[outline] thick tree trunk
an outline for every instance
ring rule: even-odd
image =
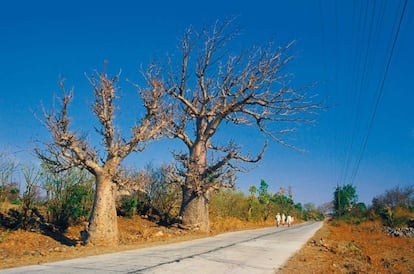
[[[185,183],[182,187],[183,198],[180,210],[180,215],[182,219],[182,224],[186,227],[193,228],[197,228],[201,231],[209,232],[208,190],[203,187],[204,183],[200,175],[203,174],[207,167],[207,147],[208,141],[204,140],[199,140],[192,148],[190,152],[190,163],[188,167],[189,173],[185,179]]]
[[[115,196],[115,188],[109,176],[99,175],[96,178],[96,193],[93,207],[90,218],[87,232],[86,243],[95,245],[108,246],[114,246],[118,245],[118,229]]]
[[[183,191],[183,200],[181,205],[180,214],[182,218],[182,222],[183,226],[190,228],[196,228],[200,230],[200,231],[209,232],[209,222],[208,201],[208,197],[206,197],[206,194],[202,195],[197,195],[197,193],[191,189],[189,189],[184,186],[182,189]]]

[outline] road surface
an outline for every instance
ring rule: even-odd
[[[0,270],[0,273],[89,273],[160,273],[164,274],[173,273],[247,273],[251,274],[260,273],[275,273],[291,256],[295,254],[318,229],[322,226],[322,222],[314,222],[286,227],[274,227],[226,233],[212,237],[154,247],[146,248],[115,253],[81,258],[45,264]]]

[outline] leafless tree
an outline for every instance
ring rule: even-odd
[[[146,193],[148,188],[152,181],[148,177],[144,171],[138,170],[134,167],[121,167],[117,175],[116,181],[118,187],[117,192],[118,198],[126,196],[131,196],[135,193],[141,192],[142,193]]]
[[[290,75],[282,71],[292,58],[287,54],[293,42],[281,47],[275,47],[272,42],[262,47],[254,47],[235,54],[231,52],[234,40],[240,33],[233,27],[234,23],[230,20],[223,23],[218,21],[210,28],[197,32],[192,29],[186,31],[181,43],[180,61],[176,65],[171,57],[164,75],[165,79],[164,89],[176,107],[173,123],[169,130],[170,137],[180,139],[185,145],[188,151],[183,153],[175,153],[175,157],[182,165],[182,175],[186,178],[182,185],[183,197],[181,208],[181,216],[184,225],[197,226],[202,230],[208,230],[208,199],[211,191],[223,187],[234,187],[236,172],[245,171],[243,163],[255,163],[261,160],[267,145],[267,140],[262,144],[262,148],[255,156],[241,151],[241,145],[234,141],[229,141],[226,145],[213,139],[219,128],[231,124],[238,126],[251,126],[282,145],[293,148],[285,139],[286,134],[294,131],[293,124],[312,121],[309,114],[319,107],[312,100],[312,96],[308,92],[309,88],[295,89],[290,87]]]
[[[13,175],[16,170],[17,166],[17,163],[10,157],[4,153],[0,152],[0,183],[1,181],[0,190],[0,208],[6,200],[7,196],[7,191],[9,186],[12,182],[11,181]]]
[[[33,222],[35,215],[40,215],[37,209],[36,210],[36,205],[39,201],[39,181],[41,177],[41,173],[38,169],[32,166],[25,165],[21,167],[21,171],[24,179],[25,185],[25,190],[22,196],[22,203],[21,207],[22,211],[22,220],[21,227],[24,229],[29,229],[37,227],[40,222]]]
[[[174,164],[169,165],[162,165],[159,167],[155,167],[151,165],[147,165],[146,169],[147,175],[150,178],[151,182],[148,189],[147,194],[150,200],[152,208],[154,208],[160,215],[161,221],[168,222],[178,216],[181,200],[182,200],[180,190],[180,181],[175,180],[175,172]]]
[[[56,171],[68,170],[74,167],[80,167],[86,169],[95,177],[96,191],[93,207],[88,226],[86,241],[96,245],[118,245],[118,231],[115,201],[116,185],[120,163],[127,156],[133,152],[144,150],[149,140],[160,137],[163,129],[168,122],[169,113],[159,99],[163,96],[163,87],[160,81],[155,77],[156,73],[150,72],[144,74],[148,85],[145,89],[137,87],[146,111],[139,123],[131,128],[132,133],[129,139],[122,138],[114,123],[114,115],[116,108],[116,104],[119,75],[111,78],[103,71],[88,78],[93,89],[95,101],[91,108],[100,125],[97,131],[102,140],[103,151],[99,152],[88,142],[85,136],[81,136],[70,128],[70,120],[68,112],[68,108],[73,96],[73,90],[67,92],[62,81],[60,84],[62,91],[61,105],[60,109],[53,108],[50,112],[44,111],[44,124],[51,134],[52,138],[51,142],[43,143],[43,147],[35,149],[38,157],[49,165],[55,167]]]

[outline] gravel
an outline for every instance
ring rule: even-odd
[[[397,228],[385,227],[385,229],[384,229],[386,234],[392,237],[413,238],[414,238],[414,229],[413,227],[403,228]]]

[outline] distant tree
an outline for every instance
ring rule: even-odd
[[[12,189],[13,188],[18,188],[12,186],[12,177],[17,168],[17,163],[10,157],[5,153],[0,153],[0,184],[1,182],[0,189],[0,209],[2,205],[2,203],[6,201],[8,195]]]
[[[299,202],[300,203],[296,203],[294,206],[295,208],[301,211],[303,211],[303,207],[301,203]]]
[[[277,206],[278,210],[286,214],[290,213],[290,212],[294,207],[295,205],[293,199],[287,196],[286,195],[284,192],[280,191],[278,193],[274,193],[271,198],[272,203],[273,203]]]
[[[40,203],[40,188],[39,183],[41,176],[41,171],[37,168],[33,166],[24,165],[20,167],[24,179],[25,187],[21,200],[22,220],[21,224],[21,228],[26,229],[31,229],[36,228],[40,224],[40,220],[36,222],[35,220],[38,219],[40,214],[36,206]]]
[[[397,226],[412,225],[412,220],[414,216],[414,186],[407,186],[403,188],[398,186],[389,190],[386,190],[384,194],[374,197],[372,201],[372,205],[371,210],[373,210],[377,216],[380,216],[383,221],[386,225],[393,226]]]
[[[156,73],[150,72],[146,74],[147,88],[138,88],[146,112],[144,116],[135,126],[131,127],[132,135],[129,139],[122,138],[114,123],[119,75],[111,78],[104,72],[91,76],[89,80],[92,86],[95,100],[92,106],[92,110],[100,125],[96,130],[100,136],[103,148],[100,153],[94,148],[95,144],[90,144],[85,137],[70,128],[70,121],[68,109],[73,96],[73,91],[67,92],[62,81],[60,85],[62,90],[61,107],[59,110],[53,109],[49,112],[44,111],[44,125],[50,131],[52,139],[50,142],[45,142],[43,148],[36,148],[35,152],[40,159],[58,172],[77,167],[83,168],[90,172],[95,178],[96,189],[93,207],[89,220],[86,242],[98,245],[118,245],[118,231],[115,198],[117,181],[119,177],[119,167],[123,159],[133,152],[144,150],[148,140],[155,139],[159,137],[163,128],[167,125],[170,115],[160,100],[164,90],[161,82],[155,78]]]
[[[176,172],[173,164],[168,165],[163,165],[159,167],[155,167],[151,165],[147,165],[146,170],[147,176],[149,176],[150,184],[149,184],[146,192],[151,203],[151,207],[157,211],[162,222],[169,223],[178,216],[182,198],[180,190],[182,181],[176,179]]]
[[[270,192],[269,194],[268,189],[269,185],[266,182],[266,181],[262,179],[260,183],[259,191],[258,195],[258,200],[262,207],[263,211],[262,216],[263,214],[263,221],[265,221],[269,218],[273,204],[272,204],[270,199],[271,197]]]
[[[260,209],[260,204],[256,196],[257,191],[257,187],[255,186],[250,186],[249,188],[248,207],[248,220],[252,220],[252,219],[256,220],[258,219],[260,215],[258,213]]]
[[[337,217],[345,216],[346,215],[351,211],[352,207],[356,204],[358,197],[357,195],[355,186],[354,186],[350,184],[346,184],[348,185],[341,186],[337,186],[334,193],[334,215]]]
[[[365,204],[366,203],[358,202],[352,207],[349,213],[350,221],[354,223],[361,223],[361,222],[366,220],[367,214],[368,214],[367,207]]]
[[[283,137],[288,133],[294,131],[293,125],[302,122],[311,122],[308,116],[319,105],[312,102],[312,96],[308,94],[306,88],[296,89],[289,87],[290,80],[284,69],[292,58],[287,53],[293,43],[277,48],[272,42],[263,47],[253,47],[240,53],[233,53],[231,43],[240,33],[232,28],[232,20],[221,23],[217,22],[209,29],[204,29],[199,32],[190,29],[185,33],[181,43],[181,58],[177,66],[172,60],[168,65],[164,78],[167,82],[163,87],[176,107],[176,111],[169,135],[180,140],[186,145],[186,152],[175,153],[175,158],[182,164],[181,173],[186,179],[182,187],[183,197],[180,213],[184,225],[196,226],[205,231],[209,229],[208,204],[210,193],[222,187],[233,188],[235,181],[235,172],[246,171],[242,163],[256,163],[262,159],[267,143],[257,144],[259,151],[255,156],[242,152],[241,146],[235,139],[223,144],[224,140],[214,138],[220,127],[233,126],[251,126],[282,145],[291,147]]]
[[[409,209],[414,209],[414,186],[407,186],[404,188],[397,186],[396,187],[385,191],[385,193],[381,195],[374,197],[372,202],[373,202],[374,207],[388,207],[392,208],[401,207]]]
[[[323,218],[323,213],[312,203],[305,203],[303,206],[303,214],[304,220],[308,221],[309,220],[322,220]]]
[[[270,194],[269,194],[268,190],[269,186],[265,180],[261,178],[260,185],[258,193],[259,192],[258,196],[259,195],[258,199],[263,203],[268,203]]]
[[[250,186],[249,189],[250,196],[255,196],[255,195],[257,191],[257,187],[255,186]]]
[[[321,204],[323,205],[318,206],[318,210],[319,210],[325,215],[331,214],[335,211],[334,210],[333,200],[328,202]]]

